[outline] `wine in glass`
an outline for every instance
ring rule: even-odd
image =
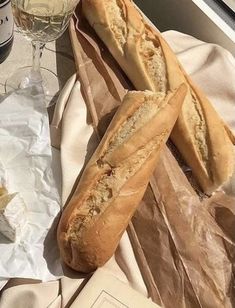
[[[33,52],[33,56],[32,67],[28,67],[22,68],[15,72],[7,81],[6,85],[8,90],[29,87],[36,84],[42,84],[46,96],[53,97],[59,89],[59,83],[56,75],[44,68],[40,68],[40,61],[44,47],[47,42],[53,41],[60,37],[66,29],[70,19],[79,0],[12,0],[12,9],[15,22],[18,28],[26,38],[32,42]]]

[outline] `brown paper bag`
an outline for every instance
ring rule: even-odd
[[[234,223],[235,199],[222,194],[216,195],[209,199],[199,197],[190,184],[170,150],[166,147],[162,154],[161,159],[147,189],[144,197],[129,226],[128,231],[139,266],[150,295],[155,302],[165,307],[235,307],[234,290],[234,273],[233,264],[235,257],[235,227]],[[113,58],[83,17],[79,5],[75,16],[70,26],[71,39],[80,82],[94,128],[100,138],[101,138],[127,89],[131,90],[132,86]]]

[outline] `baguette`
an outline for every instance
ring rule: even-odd
[[[83,12],[88,21],[93,28],[106,45],[113,56],[117,61],[137,90],[148,90],[166,93],[175,89],[182,83],[186,83],[188,88],[186,97],[180,114],[172,132],[171,138],[186,162],[192,170],[193,174],[202,190],[206,193],[210,194],[230,179],[234,170],[234,151],[232,141],[228,133],[228,129],[203,93],[197,88],[186,74],[172,51],[159,32],[153,30],[146,22],[130,0],[82,0],[82,6]]]
[[[76,190],[63,213],[58,226],[58,242],[62,258],[67,265],[80,272],[90,272],[103,265],[114,253],[121,237],[144,194],[151,175],[155,168],[161,150],[169,136],[180,111],[187,89],[186,85],[182,84],[174,93],[168,93],[165,97],[164,93],[154,93],[150,91],[134,91],[126,94],[122,103],[115,115],[101,142],[85,168]]]

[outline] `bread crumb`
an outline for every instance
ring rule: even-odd
[[[109,17],[110,28],[114,35],[120,46],[121,51],[123,52],[123,47],[126,42],[127,30],[126,23],[123,10],[121,1],[117,0],[105,0],[104,2],[105,8]]]

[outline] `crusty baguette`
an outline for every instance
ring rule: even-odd
[[[89,272],[102,265],[112,256],[124,231],[142,198],[162,148],[168,138],[177,118],[187,91],[186,85],[182,84],[174,93],[170,93],[166,96],[162,93],[154,93],[150,91],[129,92],[125,95],[122,105],[120,106],[102,140],[86,167],[74,194],[62,215],[58,228],[58,242],[63,260],[73,269],[83,272]]]
[[[179,64],[176,57],[160,34],[147,25],[143,18],[130,0],[83,0],[82,5],[83,11],[90,24],[104,42],[112,54],[134,85],[137,90],[145,90],[160,91],[165,93],[176,88],[184,81],[188,86],[188,91],[181,112],[171,135],[171,138],[177,147],[183,157],[192,170],[194,175],[204,192],[211,193],[227,181],[231,176],[234,169],[234,152],[232,143],[225,126],[223,122],[203,93],[198,89],[195,86]]]

